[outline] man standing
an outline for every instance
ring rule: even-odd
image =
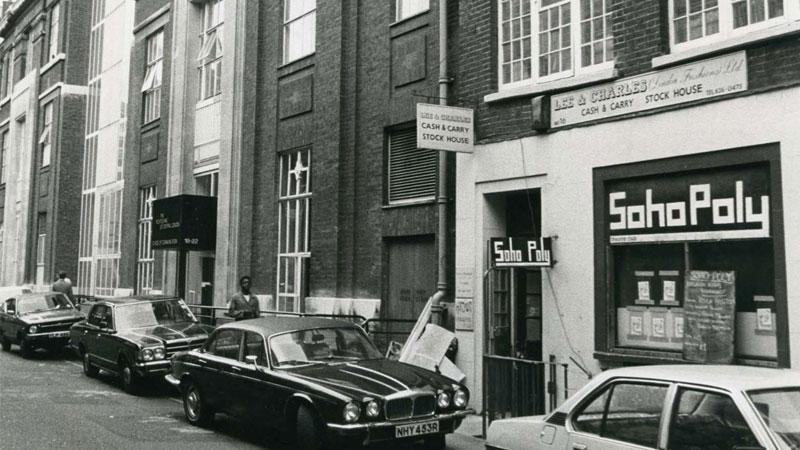
[[[65,294],[74,305],[74,298],[72,290],[72,285],[71,281],[67,277],[67,273],[64,271],[60,271],[58,274],[58,278],[51,287],[51,291],[59,292]]]
[[[243,276],[240,280],[240,290],[233,295],[229,303],[229,309],[226,315],[237,320],[249,319],[259,317],[260,313],[258,300],[255,295],[251,294],[250,288],[251,286],[251,278],[248,276]]]

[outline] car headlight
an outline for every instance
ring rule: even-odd
[[[164,359],[166,355],[165,349],[161,347],[158,347],[153,350],[153,354],[155,359]]]
[[[466,391],[460,389],[455,392],[453,398],[453,402],[455,406],[459,408],[465,408],[468,402],[468,396]]]
[[[33,325],[29,327],[29,332],[33,334],[37,333],[38,329],[39,328],[35,325]]]
[[[366,413],[367,416],[371,418],[375,418],[379,416],[380,412],[380,406],[378,402],[374,400],[370,400],[367,404],[365,409]]]
[[[141,351],[141,356],[142,360],[147,361],[152,361],[154,358],[154,353],[152,349],[146,348]]]
[[[350,423],[356,422],[359,418],[361,413],[360,408],[356,403],[351,402],[346,404],[344,408],[343,415],[345,422]]]
[[[437,399],[437,404],[439,408],[444,409],[449,407],[451,402],[450,397],[446,392],[442,392],[438,394]]]

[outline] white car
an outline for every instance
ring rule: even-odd
[[[773,450],[800,449],[800,372],[795,370],[732,366],[669,365],[634,367],[610,370],[601,373],[549,415],[493,420],[487,433],[486,450],[558,449],[563,450],[630,449],[689,450]]]

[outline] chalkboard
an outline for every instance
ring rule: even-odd
[[[683,358],[688,361],[704,363],[732,363],[734,354],[735,283],[735,272],[701,271],[693,270],[686,273],[684,305],[684,327]]]

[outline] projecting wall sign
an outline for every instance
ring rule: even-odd
[[[420,103],[417,103],[417,148],[472,153],[474,142],[474,111],[471,109]]]
[[[747,90],[747,72],[746,53],[743,51],[661,71],[624,79],[588,88],[551,96],[551,117],[552,129],[605,118],[699,100]]]

